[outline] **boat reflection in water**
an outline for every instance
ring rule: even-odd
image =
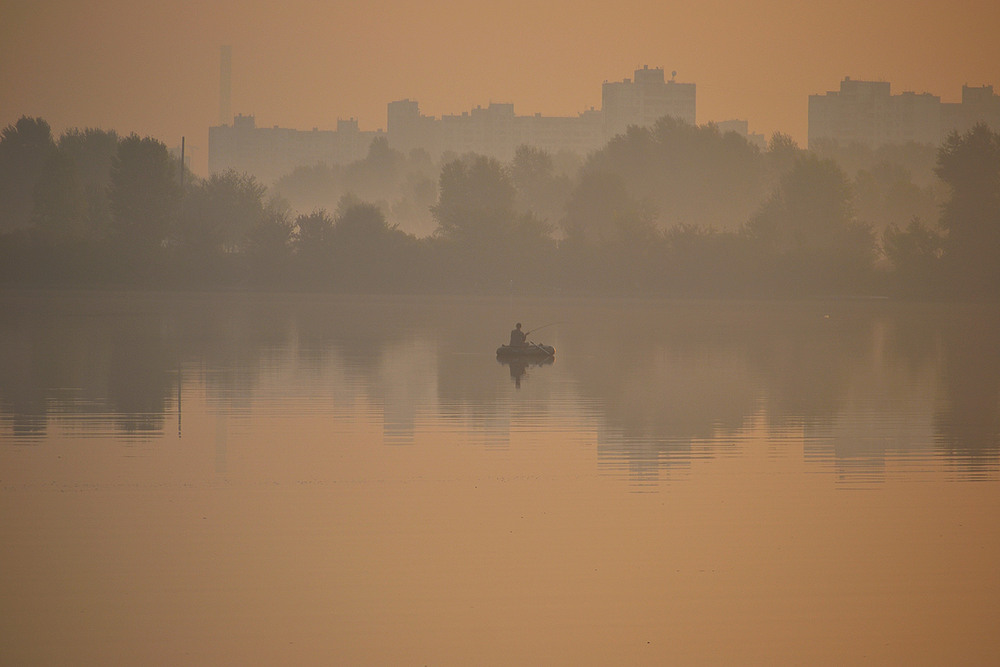
[[[537,367],[554,364],[554,356],[550,355],[546,356],[516,355],[505,355],[497,354],[497,360],[499,364],[509,367],[510,374],[515,383],[515,387],[519,389],[521,384],[521,380],[526,374],[529,367],[533,366]]]

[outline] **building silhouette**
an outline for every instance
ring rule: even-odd
[[[973,87],[963,86],[961,103],[943,103],[938,96],[927,93],[906,92],[892,95],[889,81],[857,81],[847,77],[841,82],[839,90],[809,96],[808,113],[808,142],[811,149],[824,142],[834,142],[841,145],[859,144],[873,148],[888,144],[903,144],[911,142],[937,145],[952,131],[965,131],[980,121],[1000,131],[1000,97],[994,94],[992,86]]]
[[[675,71],[669,81],[665,81],[663,69],[645,67],[635,70],[633,79],[625,79],[619,82],[605,82],[602,87],[602,109],[604,116],[604,138],[609,139],[618,134],[623,134],[630,125],[651,127],[660,117],[673,116],[692,125],[696,124],[696,87],[694,83],[678,83],[674,81]]]
[[[732,120],[720,121],[716,122],[715,125],[721,134],[735,133],[745,139],[747,142],[761,150],[766,150],[767,146],[767,140],[765,135],[749,131],[749,124],[747,120],[733,119]]]
[[[357,119],[337,120],[337,130],[318,130],[304,131],[279,127],[257,128],[254,115],[237,114],[230,125],[221,125],[209,128],[209,148],[208,167],[211,174],[231,169],[252,174],[266,183],[272,182],[301,166],[321,163],[340,164],[364,159],[372,140],[385,134],[380,131],[360,131]]]
[[[373,139],[385,135],[392,148],[407,153],[414,149],[423,149],[436,158],[448,153],[461,154],[472,152],[507,160],[512,158],[518,146],[526,144],[554,153],[568,151],[583,155],[600,148],[615,135],[623,133],[629,125],[650,126],[663,116],[671,115],[691,124],[695,123],[695,84],[665,81],[663,69],[646,67],[634,72],[634,78],[602,85],[602,110],[590,109],[571,116],[516,115],[512,103],[491,103],[459,114],[443,115],[439,118],[422,115],[417,101],[407,99],[388,102],[386,131],[365,132],[360,130],[356,120],[338,121],[337,131],[303,131],[278,127],[258,128],[254,116],[237,115],[231,123],[209,128],[209,171],[214,173],[230,169],[251,173],[266,182],[271,182],[302,165],[346,163],[364,158]]]
[[[434,158],[446,153],[462,154],[471,152],[508,160],[512,158],[518,146],[526,144],[551,152],[569,151],[584,155],[601,147],[604,142],[602,113],[592,109],[571,117],[544,116],[540,114],[521,116],[515,115],[513,103],[494,103],[455,115],[444,115],[438,119],[420,114],[418,103],[407,99],[388,103],[387,113],[387,133],[391,147],[405,152],[417,148],[427,150]]]

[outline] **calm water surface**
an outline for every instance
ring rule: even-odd
[[[997,664],[1000,642],[1000,316],[994,306],[901,304],[885,301],[782,303],[302,296],[7,293],[0,296],[0,649],[5,664]],[[493,353],[517,319],[538,330],[530,339],[556,347],[554,362],[502,365]]]

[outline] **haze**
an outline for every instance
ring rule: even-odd
[[[698,85],[698,123],[738,118],[749,120],[751,131],[768,135],[781,130],[805,145],[807,95],[835,89],[844,76],[891,81],[894,91],[932,92],[946,101],[958,101],[963,83],[1000,85],[1000,45],[994,30],[1000,23],[1000,6],[988,0],[968,0],[915,7],[900,0],[806,3],[778,0],[755,3],[668,3],[634,0],[600,7],[562,1],[485,3],[373,1],[361,4],[290,0],[283,3],[178,1],[170,4],[111,0],[84,3],[49,0],[24,3],[3,1],[0,25],[0,127],[12,124],[22,115],[45,117],[56,135],[70,127],[98,127],[153,136],[174,147],[185,135],[195,171],[206,173],[208,127],[219,122],[219,45],[233,45],[232,111],[255,114],[262,126],[333,129],[338,118],[357,118],[362,129],[384,128],[386,102],[407,97],[418,100],[427,115],[457,113],[491,101],[513,102],[518,114],[570,115],[601,104],[601,82],[628,77],[637,65],[661,66]]]

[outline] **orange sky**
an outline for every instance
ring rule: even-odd
[[[334,129],[338,118],[357,117],[362,129],[385,128],[385,103],[404,98],[417,99],[424,114],[457,113],[491,101],[514,102],[517,114],[571,115],[601,103],[601,82],[626,78],[642,64],[678,71],[677,80],[697,83],[697,122],[743,118],[759,133],[788,132],[804,145],[807,128],[807,95],[837,88],[842,77],[889,80],[895,91],[932,92],[946,101],[959,101],[962,84],[1000,86],[1000,4],[992,0],[960,0],[926,5],[898,0],[815,2],[764,0],[756,2],[622,0],[615,3],[509,0],[487,2],[372,0],[365,2],[225,0],[146,2],[120,0],[0,0],[0,127],[24,115],[45,117],[57,133],[67,128],[93,126],[154,136],[174,147],[184,134],[197,172],[205,172],[208,127],[219,122],[219,45],[232,45],[232,111],[256,114],[258,125]]]

